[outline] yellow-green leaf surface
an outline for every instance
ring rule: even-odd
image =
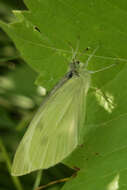
[[[96,70],[102,68],[111,64],[116,63],[116,66],[104,71],[92,75],[91,89],[88,94],[87,98],[86,115],[86,120],[84,126],[88,133],[85,137],[83,145],[78,147],[77,149],[64,163],[71,167],[76,167],[81,168],[77,176],[73,179],[64,185],[63,190],[85,190],[125,190],[127,185],[127,174],[126,170],[127,166],[127,108],[127,38],[127,28],[126,24],[127,18],[127,1],[125,0],[120,1],[116,0],[85,0],[87,1],[79,0],[78,1],[72,0],[57,0],[53,1],[45,0],[24,0],[25,3],[29,10],[20,12],[13,12],[16,16],[16,21],[11,24],[0,23],[2,27],[14,41],[17,48],[23,57],[31,67],[39,73],[38,84],[43,84],[46,88],[51,89],[54,85],[66,72],[68,68],[69,60],[71,60],[71,46],[75,49],[79,40],[78,60],[85,61],[88,56],[91,52],[91,50],[86,54],[82,54],[83,50],[88,47],[93,49],[99,46],[96,56],[93,57],[88,68]]]

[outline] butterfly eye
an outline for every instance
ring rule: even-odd
[[[80,62],[81,61],[76,61],[76,64],[79,64]]]
[[[70,72],[68,77],[71,78],[72,78],[73,74],[73,72]]]

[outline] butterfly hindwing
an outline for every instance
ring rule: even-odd
[[[76,76],[68,80],[62,87],[61,87],[46,101],[44,105],[42,105],[33,119],[18,148],[15,156],[13,165],[12,170],[12,175],[23,175],[30,172],[35,170],[40,169],[48,168],[56,164],[61,161],[71,153],[75,149],[79,142],[80,125],[82,124],[83,116],[83,111],[85,104],[85,100],[87,92],[89,87],[88,83],[89,83],[88,78]]]

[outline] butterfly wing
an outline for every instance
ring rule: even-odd
[[[46,101],[44,105],[42,105],[33,119],[19,146],[16,152],[12,168],[12,175],[23,175],[35,170],[48,168],[54,165],[62,160],[66,157],[75,149],[78,144],[79,139],[79,128],[81,121],[81,116],[83,112],[84,104],[84,99],[88,90],[88,86],[84,88],[88,82],[89,81],[84,80],[80,77],[74,77],[69,80],[60,88]]]

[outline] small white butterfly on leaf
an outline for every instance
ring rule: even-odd
[[[90,87],[91,73],[85,69],[83,64],[73,59],[73,63],[71,64],[73,67],[65,76],[61,81],[51,92],[39,109],[31,122],[29,127],[20,143],[15,155],[12,167],[12,175],[17,176],[24,175],[33,171],[41,169],[45,169],[55,165],[60,162],[65,158],[81,143],[82,139],[82,133],[84,125],[83,125],[85,117],[86,98],[89,87]],[[92,57],[95,53],[97,49],[95,49],[86,62],[86,67]]]

